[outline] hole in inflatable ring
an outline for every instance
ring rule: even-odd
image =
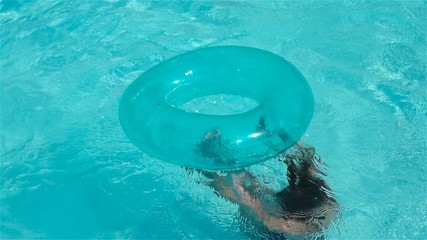
[[[223,94],[215,94],[196,98],[186,102],[176,107],[182,110],[188,112],[201,114],[222,116],[227,115],[235,115],[244,113],[254,109],[260,104],[253,99],[237,95]]]

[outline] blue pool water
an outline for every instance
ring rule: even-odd
[[[427,239],[427,173],[426,28],[426,1],[289,1],[238,1],[222,2],[184,1],[98,1],[0,0],[1,148],[0,239],[68,238],[185,239],[245,239],[253,229],[239,214],[236,206],[218,197],[207,187],[197,183],[199,176],[189,175],[180,167],[162,162],[143,154],[125,137],[118,120],[118,101],[124,89],[146,69],[170,57],[199,47],[221,45],[241,45],[261,48],[283,56],[291,62],[305,75],[314,92],[316,104],[313,120],[304,138],[307,143],[314,146],[329,166],[327,180],[335,191],[342,207],[341,216],[324,234],[327,239]],[[277,188],[286,183],[283,167],[273,160],[250,167],[268,185]]]

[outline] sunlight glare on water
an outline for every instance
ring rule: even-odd
[[[211,95],[197,98],[182,104],[179,108],[185,111],[189,112],[193,112],[201,114],[216,115],[231,115],[244,113],[249,111],[253,109],[259,105],[255,100],[241,96],[224,94],[219,94],[215,95]]]

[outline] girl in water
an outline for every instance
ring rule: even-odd
[[[316,166],[323,163],[318,155],[316,155],[314,147],[304,147],[302,143],[296,143],[291,149],[277,158],[286,164],[287,172],[288,186],[278,192],[263,186],[251,172],[243,170],[235,171],[230,171],[225,175],[203,170],[197,170],[210,180],[206,185],[212,187],[218,195],[240,206],[240,212],[260,225],[261,229],[267,230],[266,238],[273,239],[285,239],[285,235],[307,236],[325,229],[337,215],[339,207],[331,189],[320,175],[326,175]],[[203,139],[197,147],[197,151],[204,156],[215,159],[220,158],[221,152],[226,148],[222,141],[220,131],[206,133]]]

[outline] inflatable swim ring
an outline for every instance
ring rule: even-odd
[[[303,135],[311,120],[314,102],[311,90],[306,80],[294,66],[281,57],[270,52],[254,48],[238,46],[218,46],[195,50],[173,57],[149,69],[128,86],[120,100],[119,113],[120,122],[126,134],[135,145],[149,155],[158,159],[183,166],[211,170],[222,170],[239,168],[273,158],[294,144]],[[184,110],[179,107],[195,98],[223,94],[252,99],[258,103],[256,107],[243,113],[223,115],[214,115]]]

